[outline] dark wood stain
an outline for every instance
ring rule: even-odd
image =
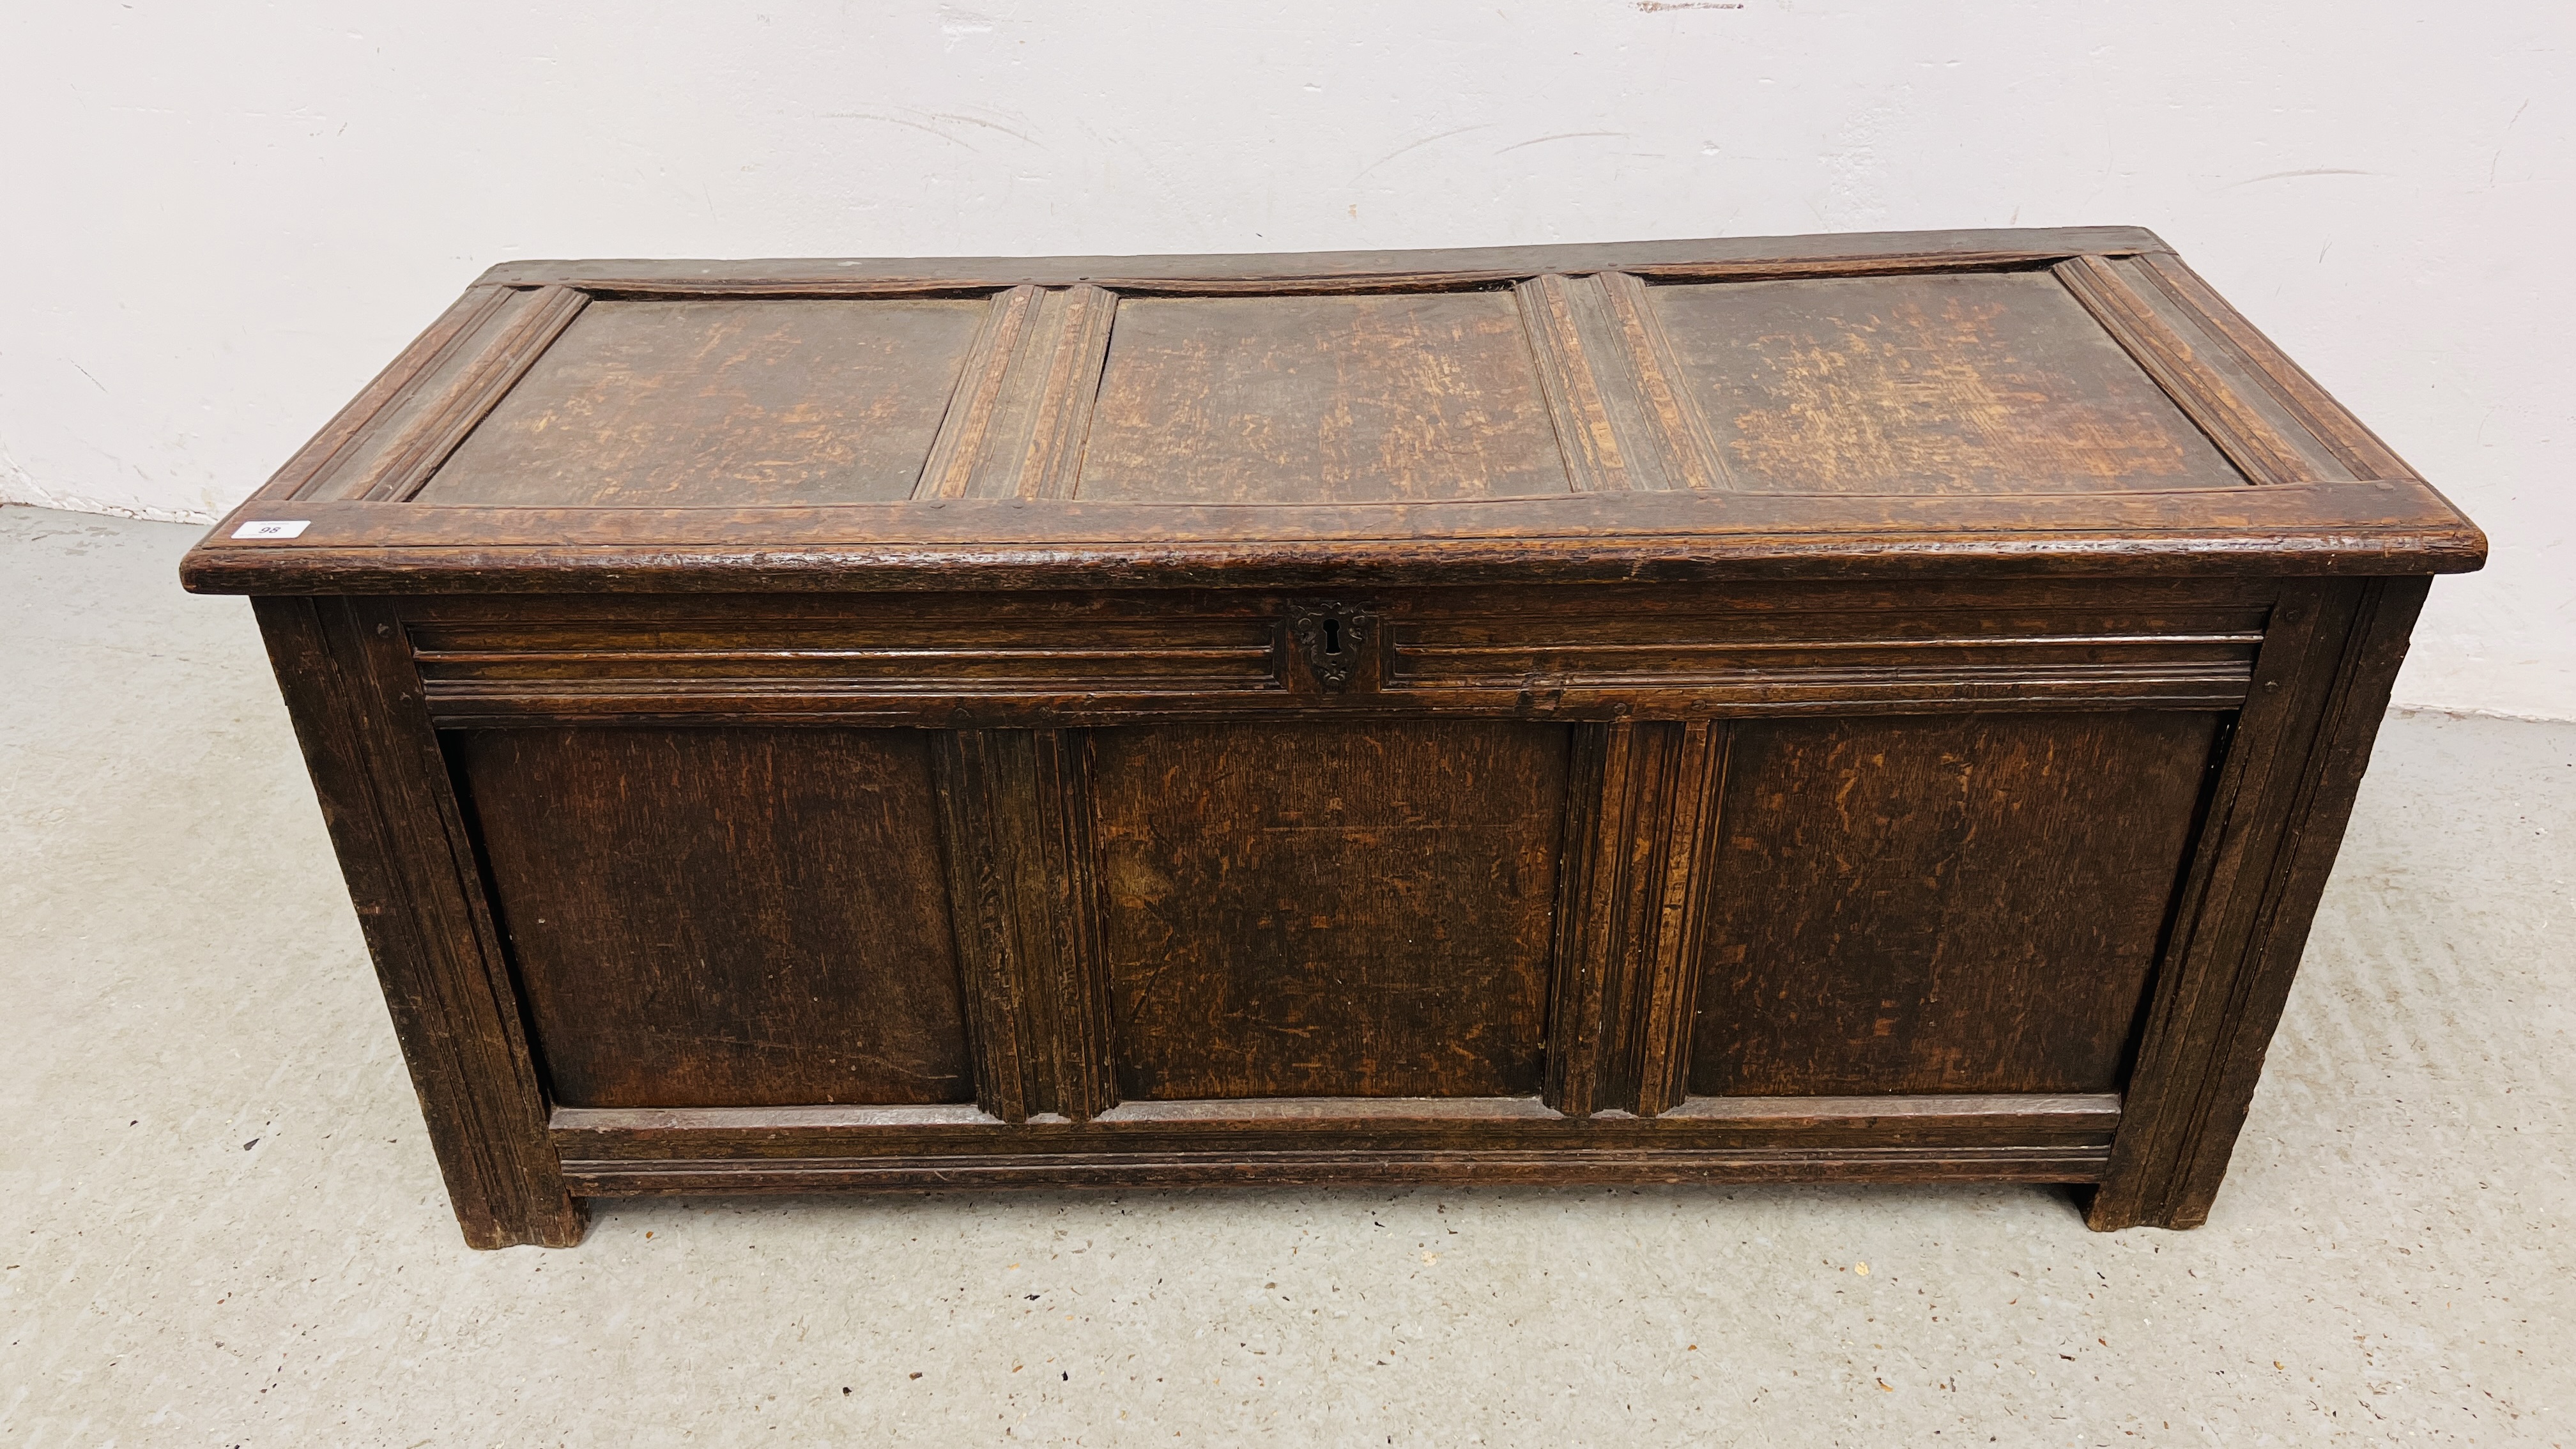
[[[2141,1037],[2128,1093],[2138,1104],[2134,1128],[2121,1134],[2101,1187],[2088,1204],[2088,1223],[2103,1230],[2146,1224],[2187,1229],[2205,1222],[2257,1084],[2266,1048],[2282,1014],[2303,948],[2429,579],[2391,579],[2356,586],[2302,585],[2286,595],[2258,665],[2258,681],[2221,774],[2195,857],[2182,878],[2182,904]]]
[[[1686,1091],[1684,1065],[1699,957],[1697,937],[1712,884],[1716,789],[1724,774],[1726,725],[1704,721],[1634,724],[1625,721],[1582,728],[1575,737],[1557,925],[1545,1098],[1569,1116],[1616,1110],[1650,1115],[1679,1105]]]
[[[452,746],[502,908],[500,921],[525,991],[554,1101],[578,1106],[741,1106],[793,1103],[928,1103],[972,1100],[966,1033],[939,859],[925,738],[915,731],[637,730],[493,730],[460,735]]]
[[[260,599],[253,604],[379,979],[446,1188],[466,1243],[482,1250],[526,1243],[568,1247],[582,1240],[588,1215],[570,1192],[546,1132],[548,1105],[525,1035],[508,968],[475,879],[476,867],[439,748],[391,621],[380,607],[353,600]]]
[[[2429,575],[2478,567],[2485,537],[2148,232],[2104,228],[1240,257],[513,263],[490,271],[181,564],[188,588],[251,593],[462,1232],[475,1247],[579,1241],[589,1195],[1055,1185],[2018,1180],[2082,1185],[2095,1228],[2204,1221],[2244,1119]]]
[[[1567,747],[1562,728],[1489,722],[1240,728],[1195,726],[1104,731],[1096,740],[1101,854],[1108,906],[1107,945],[1120,1095],[1125,1098],[1508,1095],[1536,1091],[1541,1067],[1544,993]]]
[[[1746,725],[1736,730],[1720,824],[1691,1084],[1695,1093],[1804,1096],[1863,1092],[2097,1092],[2115,1088],[2122,1049],[2143,997],[2217,725],[2211,714],[2160,713],[1923,717]]]
[[[1093,843],[1087,741],[1080,733],[1058,730],[957,730],[932,736],[955,931],[975,1023],[979,1107],[989,1115],[1013,1123],[1049,1116],[1088,1121],[1111,1106],[1106,994],[1100,937],[1103,906]]]

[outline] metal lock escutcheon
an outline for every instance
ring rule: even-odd
[[[1283,653],[1296,662],[1323,692],[1342,693],[1367,672],[1366,665],[1377,645],[1381,620],[1368,606],[1326,601],[1293,604],[1286,610],[1282,639]]]

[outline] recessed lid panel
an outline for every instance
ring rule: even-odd
[[[1132,299],[1119,305],[1075,497],[1103,500],[1245,503],[1360,502],[1564,494],[1569,481],[1519,310],[1509,291],[1320,296]]]
[[[1978,493],[2244,486],[2247,480],[2050,272],[1995,273],[1758,281],[1660,287],[1651,291],[1736,488],[1799,493]]]
[[[595,300],[583,309],[415,495],[425,503],[548,506],[670,507],[847,502],[909,498],[986,308],[979,299]]]

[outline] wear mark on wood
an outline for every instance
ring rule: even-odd
[[[952,297],[873,301],[797,299],[599,300],[591,302],[416,494],[424,505],[638,509],[895,502],[911,497],[988,305],[978,298]]]
[[[1077,493],[1083,501],[1221,504],[1366,503],[1566,494],[1570,485],[1521,311],[1510,292],[1487,289],[1343,295],[1148,297],[1121,304]]]
[[[1573,488],[1577,492],[1624,491],[1631,486],[1626,462],[1590,359],[1586,353],[1575,316],[1576,288],[1587,302],[1595,298],[1594,279],[1548,274],[1524,282],[1516,291],[1542,386]]]
[[[470,289],[375,378],[364,391],[314,437],[260,491],[264,499],[343,496],[345,488],[323,486],[374,447],[382,446],[389,431],[397,428],[406,394],[415,394],[420,383],[451,364],[493,314],[525,296],[522,290],[502,286],[480,286]],[[363,484],[366,473],[353,474]]]
[[[1627,273],[1602,273],[1594,281],[1615,354],[1624,357],[1634,377],[1634,405],[1643,415],[1635,432],[1651,445],[1661,461],[1660,477],[1637,485],[1704,490],[1733,488],[1718,449],[1668,335],[1649,302],[1645,282]]]

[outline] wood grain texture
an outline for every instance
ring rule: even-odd
[[[2409,471],[2392,460],[2384,471],[2361,472],[2327,435],[2326,412],[2293,403],[2286,390],[2204,307],[2189,299],[2158,272],[2152,257],[2097,258],[2120,283],[2131,303],[2173,337],[2201,378],[2195,384],[2202,407],[2250,415],[2250,426],[2263,434],[2262,446],[2282,454],[2271,482],[2344,482],[2369,477],[2406,477]],[[2230,454],[2242,472],[2248,459]]]
[[[965,488],[966,496],[981,498],[1063,498],[1073,493],[1091,429],[1104,361],[1119,304],[1116,295],[1093,286],[1039,290],[1002,384],[995,411]]]
[[[686,507],[906,499],[914,492],[985,307],[970,298],[875,301],[602,301],[585,310],[417,493],[422,500],[448,505]]]
[[[925,739],[916,732],[616,729],[469,731],[453,743],[554,1100],[569,1106],[740,1106],[797,1103],[938,1103],[972,1098],[964,1014],[951,943]]]
[[[1469,1181],[1518,1184],[1807,1179],[1946,1180],[1971,1177],[2085,1182],[2097,1175],[2121,1111],[2114,1095],[1695,1099],[1655,1119],[1616,1114],[1571,1119],[1528,1097],[1232,1099],[1124,1103],[1090,1122],[1038,1121],[1016,1126],[961,1108],[814,1108],[618,1111],[557,1109],[552,1136],[577,1181],[588,1191],[784,1190],[792,1183],[841,1186],[1086,1185],[1156,1184]]]
[[[2092,1183],[2101,1176],[2104,1149],[2098,1147],[1735,1149],[1652,1151],[1632,1147],[1586,1148],[1549,1144],[1523,1149],[1419,1149],[1287,1150],[1240,1153],[1199,1149],[1170,1153],[1076,1151],[1058,1155],[965,1151],[947,1155],[734,1159],[565,1160],[566,1180],[585,1196],[804,1194],[871,1190],[1091,1188],[1139,1192],[1203,1187],[1478,1186],[1573,1186],[1611,1184],[1868,1183]]]
[[[923,500],[1065,498],[1073,487],[1087,441],[1104,358],[1119,305],[1115,294],[1090,286],[1041,288],[1022,285],[993,297],[914,495]]]
[[[2184,1229],[2205,1222],[2254,1093],[2265,1054],[2282,1011],[2428,580],[2317,583],[2285,598],[2213,797],[2144,1021],[2131,1087],[2138,1109],[2115,1142],[2112,1168],[2088,1205],[2088,1221],[2099,1230],[2142,1224]]]
[[[1551,274],[1520,283],[1520,309],[1571,482],[1577,492],[1627,492],[1631,490],[1703,490],[1723,484],[1727,474],[1689,379],[1640,281],[1626,272],[1564,277]]]
[[[1492,722],[1137,727],[1096,736],[1099,839],[1108,902],[1106,935],[1120,1098],[1519,1095],[1537,1090],[1567,744],[1562,728]]]
[[[400,354],[302,448],[259,491],[262,496],[283,500],[310,495],[325,479],[340,482],[361,474],[352,464],[352,453],[381,441],[392,403],[419,390],[422,379],[472,347],[471,340],[492,315],[518,298],[513,288],[479,285],[469,289]]]
[[[258,600],[256,614],[378,975],[448,1194],[467,1243],[485,1249],[528,1243],[571,1247],[585,1234],[586,1214],[570,1196],[545,1132],[547,1106],[520,1022],[507,971],[483,908],[475,863],[407,663],[389,644],[393,630],[350,601]]]
[[[992,434],[994,422],[1039,309],[1041,293],[1033,286],[1015,286],[994,294],[959,372],[957,384],[912,495],[923,500],[967,496]]]
[[[1579,277],[1544,274],[1517,288],[1533,354],[1572,485],[1577,492],[1706,489],[1721,484],[1726,474],[1692,388],[1639,278],[1622,272]]]
[[[1652,913],[1650,930],[1641,934],[1636,954],[1646,969],[1637,973],[1638,998],[1626,1015],[1624,1040],[1633,1041],[1635,1068],[1622,1076],[1635,1081],[1633,1112],[1648,1117],[1683,1105],[1687,1096],[1704,947],[1703,936],[1717,882],[1719,833],[1726,769],[1731,753],[1731,726],[1699,720],[1666,737],[1668,756],[1659,778],[1644,782],[1661,796],[1660,820],[1644,877],[1649,889],[1637,904]]]
[[[1652,603],[1619,591],[1525,589],[1514,593],[1381,594],[1395,640],[1390,689],[1426,704],[1451,700],[1536,717],[1643,719],[1701,716],[2119,707],[2220,707],[2242,699],[2271,595],[2231,584],[2138,592],[2116,585],[2077,585],[2051,593],[2027,584],[2005,594],[1927,587],[1899,591],[1846,586],[1654,591]]]
[[[2486,537],[2421,481],[2372,480],[2350,484],[2128,493],[1844,497],[1650,492],[1417,503],[1260,508],[961,500],[922,505],[755,509],[484,509],[310,501],[245,506],[183,559],[181,581],[194,592],[277,594],[557,593],[592,589],[639,594],[1048,590],[1096,586],[1330,590],[1413,584],[1712,582],[1757,579],[1936,579],[1999,575],[2146,578],[2467,572],[2484,564]],[[230,531],[253,518],[294,518],[309,525],[295,541],[232,540]]]
[[[976,1020],[978,1103],[998,1121],[1020,1122],[1041,1116],[1084,1121],[1113,1106],[1100,898],[1089,789],[1089,742],[1077,732],[983,729],[934,736],[955,933]]]
[[[1613,390],[1610,403],[1632,441],[1631,456],[1653,456],[1656,466],[1640,473],[1637,486],[1704,490],[1733,487],[1715,440],[1672,341],[1638,277],[1625,273],[1603,273],[1592,279],[1598,308],[1590,322],[1599,331],[1593,348],[1599,355],[1621,357],[1629,371],[1630,390]]]
[[[2086,255],[2061,264],[2052,272],[2245,477],[2258,484],[2310,482],[2324,476],[2274,423],[2272,412],[2258,405],[2262,390],[2236,388],[2214,363],[2213,349],[2194,347],[2182,319],[2169,320],[2128,284],[2123,269],[2102,258]]]
[[[1671,335],[1738,488],[1758,491],[1981,493],[2238,487],[2246,481],[2067,292],[2044,274],[1994,273],[1862,280],[1784,281],[1655,287],[1649,295]]]
[[[1097,501],[1317,503],[1564,493],[1570,487],[1517,309],[1509,292],[1473,291],[1330,297],[1139,299],[1124,304],[1111,345],[1077,497]]]
[[[433,349],[414,345],[418,364],[398,386],[383,394],[363,420],[355,420],[332,457],[293,491],[307,497],[352,501],[390,502],[408,498],[468,432],[500,401],[587,303],[586,294],[560,287],[487,289],[474,308],[432,332],[445,334]]]
[[[2174,313],[2199,324],[2226,343],[2203,354],[2224,359],[2231,350],[2294,424],[2281,430],[2296,439],[2301,434],[2331,455],[2349,476],[2360,478],[2412,478],[2417,474],[2360,421],[2338,405],[2312,377],[2292,361],[2178,257],[2168,251],[2158,250],[2122,262],[2119,269],[2175,303]]]
[[[1660,1127],[1621,1117],[1586,1123],[1550,1109],[1537,1097],[1195,1099],[1122,1103],[1089,1124],[1041,1124],[1042,1133],[983,1134],[1043,1148],[1049,1142],[1191,1136],[1254,1142],[1279,1125],[1325,1128],[1338,1135],[1382,1140],[1390,1133],[1520,1133],[1533,1123],[1563,1135],[1615,1134],[1714,1145],[1767,1140],[1817,1145],[1830,1139],[1886,1145],[1995,1142],[2009,1132],[2028,1142],[2105,1143],[2122,1115],[2117,1094],[1971,1094],[1844,1097],[1695,1098],[1677,1106]],[[591,1158],[662,1155],[683,1140],[694,1150],[801,1155],[831,1143],[862,1152],[880,1143],[918,1146],[917,1132],[981,1132],[1002,1120],[966,1106],[799,1106],[763,1108],[554,1109],[549,1129],[556,1142]]]
[[[1639,486],[1613,420],[1603,383],[1597,376],[1577,314],[1578,305],[1587,314],[1598,309],[1596,279],[1545,274],[1514,289],[1522,311],[1522,323],[1537,364],[1537,374],[1571,488],[1576,492],[1623,491]]]
[[[1632,724],[1625,721],[1582,729],[1575,736],[1558,910],[1544,1100],[1570,1117],[1609,1109],[1651,1115],[1680,1101],[1699,954],[1696,938],[1710,888],[1715,794],[1723,776],[1725,728],[1700,721],[1684,724]]]
[[[636,590],[1048,588],[1076,579],[1320,589],[1366,579],[1895,577],[2001,569],[2153,573],[2236,568],[2379,575],[2474,568],[2484,538],[2143,232],[2108,230],[1758,240],[1421,254],[1002,262],[620,263],[592,277],[504,268],[421,356],[189,558],[190,587],[271,593],[537,589],[570,568],[590,587]],[[952,334],[899,362],[911,431],[870,427],[852,445],[901,455],[867,486],[792,482],[800,463],[766,447],[789,433],[829,448],[842,436],[809,411],[754,417],[701,397],[679,444],[720,454],[681,467],[732,505],[645,488],[598,508],[441,508],[442,483],[407,508],[351,495],[408,487],[394,455],[435,455],[442,439],[521,361],[538,362],[464,445],[469,463],[598,329],[633,307],[692,317],[785,316],[789,350],[823,348],[846,318],[953,314]],[[2059,264],[2133,299],[2103,314],[2212,426],[2279,440],[2271,475],[2320,483],[2239,490],[2202,433],[2045,268]],[[519,322],[587,288],[603,299],[541,356]],[[1550,297],[1537,348],[1582,367],[1536,366],[1528,331],[1502,315],[1513,285]],[[1554,478],[1551,388],[1594,494]],[[306,520],[295,540],[231,540],[230,526],[255,515]],[[685,379],[687,322],[639,368]],[[1105,385],[1116,417],[1095,441],[1089,416]],[[1079,488],[1094,442],[1118,465]]]
[[[406,501],[415,495],[496,407],[504,403],[559,338],[577,321],[589,302],[587,294],[568,288],[539,288],[496,314],[490,343],[440,391],[421,396],[359,496],[374,500]]]
[[[557,1112],[554,1136],[572,1179],[584,1192],[793,1191],[821,1188],[1449,1183],[1542,1184],[1814,1180],[2090,1182],[2098,1177],[2120,1106],[2107,1096],[1884,1097],[1695,1100],[1661,1117],[1563,1117],[1531,1098],[1317,1099],[1127,1103],[1091,1123],[1004,1123],[925,1119],[918,1114],[956,1109],[788,1109],[765,1112]]]
[[[1830,1095],[1855,1092],[2099,1092],[2116,1088],[2211,757],[2215,715],[2141,713],[1762,724],[1737,727],[1728,768],[1690,1086],[1703,1095]]]
[[[2258,583],[2083,581],[2069,584],[1448,589],[1374,592],[1364,600],[1379,621],[1356,679],[1339,693],[1322,690],[1282,639],[1290,615],[1319,601],[1259,594],[793,596],[644,604],[618,598],[446,600],[408,609],[405,624],[434,718],[446,726],[552,723],[859,723],[943,726],[1310,717],[1319,711],[1596,720],[2126,707],[2225,708],[2241,701],[2275,590]]]

